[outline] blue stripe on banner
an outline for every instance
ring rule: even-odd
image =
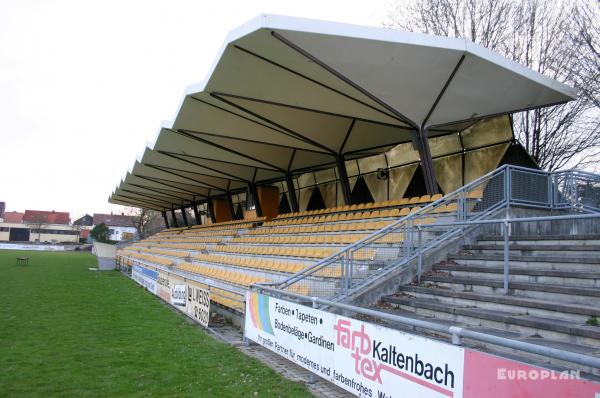
[[[264,295],[260,294],[258,297],[259,303],[258,307],[262,325],[264,331],[270,334],[274,334],[273,331],[270,320],[269,307],[269,296]]]
[[[157,280],[158,278],[158,272],[144,268],[143,267],[143,272],[144,276],[148,277],[154,280]]]

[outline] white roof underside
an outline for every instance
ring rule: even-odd
[[[336,155],[351,159],[385,151],[397,144],[412,141],[418,128],[427,128],[431,137],[461,130],[483,118],[566,102],[576,97],[573,89],[513,62],[466,40],[441,37],[283,16],[263,15],[238,28],[229,34],[205,82],[188,88],[174,121],[162,129],[152,148],[148,148],[111,196],[113,202],[125,202],[142,207],[167,208],[244,187],[249,182],[258,182],[282,178],[286,172],[299,173],[306,170],[334,165]]]

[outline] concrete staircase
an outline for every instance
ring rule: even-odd
[[[503,242],[501,237],[482,237],[473,245],[465,245],[458,254],[449,255],[447,261],[434,265],[432,270],[423,276],[420,284],[401,286],[395,295],[383,297],[381,307],[402,315],[448,324],[452,324],[497,335],[600,357],[600,326],[594,326],[595,320],[600,323],[600,236],[559,236],[528,238],[513,238],[510,242],[510,274],[509,295],[503,293]],[[528,362],[550,364],[560,366],[567,364],[527,354],[516,354],[505,348],[489,346],[482,346],[479,342],[478,347],[488,351],[513,355]],[[597,370],[578,368],[583,371],[597,374]]]

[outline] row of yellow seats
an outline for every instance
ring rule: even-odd
[[[215,287],[210,287],[210,290],[211,296],[216,295],[223,297],[229,298],[237,301],[242,302],[245,300],[245,295],[225,290]]]
[[[216,289],[212,288],[211,291],[211,297],[210,295],[211,300],[219,304],[229,308],[234,309],[240,312],[244,312],[245,310],[244,302],[240,302],[240,301],[214,294],[213,293]]]
[[[174,257],[185,258],[189,257],[190,256],[190,252],[189,251],[167,250],[152,248],[153,249],[149,249],[143,250],[147,253],[152,253],[157,254]]]
[[[380,230],[394,221],[370,221],[366,222],[337,223],[290,227],[263,227],[248,231],[246,235],[263,235],[286,234],[312,233],[331,232],[357,231],[368,230]]]
[[[456,212],[458,209],[458,204],[455,202],[446,205],[442,205],[433,209],[433,213],[445,213]]]
[[[344,212],[386,207],[394,207],[415,204],[423,204],[433,202],[442,198],[442,194],[436,194],[432,196],[426,195],[418,197],[406,198],[376,202],[349,205],[323,209],[299,212],[282,214],[275,218],[278,219],[316,215],[340,212]]]
[[[240,225],[246,226],[250,226],[255,223],[264,221],[267,217],[257,217],[252,219],[247,219],[227,221],[211,224],[194,225],[190,228],[199,229],[209,229],[228,228],[234,226],[240,229]]]
[[[310,288],[304,283],[295,283],[290,286],[289,286],[284,290],[288,291],[303,295],[308,296],[310,292]]]
[[[192,228],[181,232],[180,235],[190,235],[201,236],[220,235],[227,235],[232,233],[236,233],[238,231],[242,229],[246,229],[250,228],[255,224],[246,224],[233,227],[231,226],[213,229],[196,229]]]
[[[153,263],[158,264],[165,266],[170,266],[173,264],[173,260],[162,257],[155,256],[139,253],[138,253],[131,256],[132,257],[143,260]]]
[[[403,217],[420,210],[420,207],[416,206],[417,207],[398,209],[400,208],[378,211],[369,211],[338,214],[326,216],[316,216],[290,219],[288,220],[281,220],[264,223],[263,226],[279,226],[303,224],[311,224],[333,222],[344,221],[361,220],[373,218]]]
[[[161,249],[165,248],[174,249],[189,250],[198,251],[206,250],[207,245],[201,244],[188,244],[182,243],[184,244],[176,243],[161,243],[158,245]]]
[[[340,250],[337,248],[319,248],[297,247],[296,248],[284,247],[254,246],[219,246],[213,250],[231,253],[276,256],[284,256],[310,258],[324,258],[330,256]],[[374,254],[372,250],[360,250],[355,252],[354,259],[361,260],[371,259],[373,254]]]
[[[274,271],[288,273],[296,273],[306,268],[306,265],[298,263],[291,263],[267,259],[243,257],[236,257],[207,254],[198,254],[193,257],[194,260],[215,263],[247,268],[253,268],[268,271]]]
[[[244,236],[235,238],[231,240],[231,243],[281,244],[351,244],[369,235],[366,234],[319,234],[317,235],[278,236],[259,236],[261,237],[251,236],[246,237]]]
[[[279,256],[301,257],[310,258],[324,258],[333,254],[336,249],[330,248],[313,248],[299,247],[295,248],[283,247],[253,246],[229,246],[226,245],[222,246],[214,247],[214,251],[218,251],[231,253]]]
[[[267,279],[262,277],[253,276],[233,271],[228,271],[220,269],[215,269],[207,266],[197,265],[185,262],[178,265],[179,268],[185,271],[202,275],[206,277],[217,279],[230,283],[243,286],[250,286],[251,284],[263,282],[271,282]]]
[[[189,236],[181,235],[183,236],[169,238],[161,241],[161,243],[220,243],[223,239],[222,237],[204,236],[206,237],[200,236]]]

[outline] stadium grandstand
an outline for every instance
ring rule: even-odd
[[[281,326],[287,304],[300,311],[315,311],[315,329],[334,316],[336,324],[311,343],[327,349],[326,336],[332,336],[338,357],[346,347],[340,327],[364,318],[362,333],[373,323],[417,335],[418,347],[452,341],[447,350],[462,349],[446,361],[446,369],[460,356],[460,388],[436,380],[420,381],[418,372],[397,382],[379,378],[378,391],[392,391],[399,385],[414,396],[429,396],[418,388],[449,396],[496,396],[489,391],[513,391],[499,386],[498,373],[474,375],[473,369],[492,365],[550,372],[578,371],[578,379],[555,388],[562,393],[598,390],[600,330],[593,323],[600,315],[600,176],[577,170],[549,172],[540,169],[514,136],[511,113],[562,104],[575,98],[575,90],[468,41],[265,14],[230,32],[204,84],[189,86],[173,121],[162,126],[154,142],[133,165],[108,199],[112,203],[161,211],[166,229],[120,247],[116,259],[129,274],[148,270],[181,281],[191,281],[209,290],[212,308],[245,325],[247,338],[274,350],[265,340],[288,343],[281,335],[305,328],[311,317]],[[367,367],[350,374],[362,387],[322,372],[317,374],[360,396],[377,383]],[[541,387],[524,381],[519,386],[534,395]],[[313,355],[334,369],[341,362],[329,363],[322,352]],[[309,362],[289,355],[289,359],[311,370]],[[389,367],[387,360],[373,349],[372,356]],[[172,289],[171,304],[181,305]],[[423,359],[428,348],[416,348]],[[266,326],[275,318],[275,331]]]

